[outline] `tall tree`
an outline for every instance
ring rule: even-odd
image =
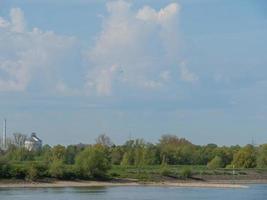
[[[77,155],[76,162],[76,167],[82,177],[87,178],[105,177],[106,173],[111,167],[111,162],[110,157],[107,152],[105,148],[101,145],[96,145],[88,147]]]
[[[238,168],[254,168],[256,165],[256,152],[255,148],[251,145],[246,145],[245,147],[241,148],[238,152],[234,154],[233,165]]]
[[[113,143],[110,138],[110,136],[109,138],[106,134],[103,134],[99,135],[96,139],[96,144],[98,144],[102,145],[106,147],[110,147],[114,144]]]
[[[259,151],[257,159],[257,167],[262,168],[266,168],[267,166],[267,144],[264,144],[259,147]]]
[[[27,136],[23,134],[19,133],[13,133],[14,140],[14,144],[18,147],[23,147],[25,142],[27,138]]]

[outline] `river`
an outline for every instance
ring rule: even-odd
[[[22,188],[18,188],[0,189],[0,200],[267,200],[267,185],[250,185],[250,187],[246,189],[219,189],[197,188],[186,188],[164,187],[133,186],[129,187],[101,187],[79,188],[28,188],[30,189]]]

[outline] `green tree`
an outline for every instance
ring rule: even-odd
[[[134,163],[134,152],[131,150],[130,152],[129,150],[123,154],[123,159],[122,157],[121,165],[126,166],[135,164]]]
[[[231,148],[223,146],[224,147],[218,147],[215,149],[214,150],[214,155],[220,157],[222,160],[222,166],[220,167],[224,167],[232,162],[233,158],[234,152]]]
[[[118,165],[122,162],[123,154],[123,150],[122,148],[118,146],[114,146],[113,148],[112,146],[111,153],[111,160],[112,164],[117,165]]]
[[[41,152],[41,160],[42,160],[46,162],[50,162],[52,159],[52,148],[50,146],[46,144],[46,145],[43,146]]]
[[[64,171],[65,167],[63,161],[64,160],[56,159],[52,161],[49,166],[49,173],[51,177],[58,178],[63,178],[64,174]]]
[[[76,163],[76,167],[78,171],[79,174],[84,178],[96,178],[105,177],[107,172],[111,167],[111,160],[106,148],[101,145],[93,145],[95,146],[88,147],[77,155]]]
[[[3,157],[1,158],[0,159],[0,178],[9,178],[10,176],[10,167],[11,169],[10,165],[7,160],[6,161]]]
[[[185,168],[181,169],[180,175],[182,176],[180,177],[187,179],[187,178],[191,178],[192,176],[192,172],[191,168],[187,167],[183,167]]]
[[[197,156],[193,159],[195,159],[195,163],[202,165],[207,165],[208,162],[215,157],[215,152],[217,148],[217,145],[215,144],[208,144],[204,146],[197,146],[196,155]]]
[[[65,162],[67,164],[74,164],[75,162],[75,158],[78,152],[77,146],[73,145],[69,145],[69,147],[68,145],[66,149]]]
[[[51,150],[51,158],[52,162],[54,160],[65,160],[66,154],[66,148],[64,146],[60,145],[58,145],[54,146]]]
[[[8,170],[8,174],[9,174],[11,178],[20,179],[24,179],[26,177],[27,169],[26,167],[19,164],[12,164],[8,165],[11,167]]]
[[[166,162],[169,164],[188,164],[187,161],[189,161],[191,160],[187,157],[192,155],[193,145],[187,140],[183,138],[178,138],[177,136],[171,135],[163,135],[160,140],[159,147],[160,147],[161,155],[161,159],[162,161],[164,157],[165,162]],[[191,150],[191,154],[190,152]]]
[[[134,165],[135,161],[135,141],[133,140],[128,140],[123,146],[123,150],[124,152],[123,157],[121,163],[121,165],[127,166],[128,165]]]
[[[38,169],[36,165],[32,164],[30,164],[30,165],[27,169],[26,175],[26,179],[30,181],[35,181],[39,178]]]
[[[19,148],[15,146],[11,145],[10,144],[8,151],[6,155],[8,159],[8,160],[19,161],[30,161],[34,160],[34,156],[36,156],[34,152],[31,152],[24,148]]]
[[[246,145],[246,146],[242,148],[236,153],[235,152],[233,162],[232,164],[237,168],[254,168],[256,165],[256,153],[255,148],[251,145]]]
[[[259,151],[257,159],[257,167],[262,168],[266,168],[267,166],[267,144],[264,144],[259,147]]]
[[[138,138],[135,142],[134,155],[135,153],[134,158],[134,162],[135,166],[141,167],[142,166],[145,164],[145,142],[143,140],[139,139]]]
[[[169,167],[168,168],[168,164],[164,163],[162,163],[160,169],[160,174],[163,176],[170,176],[172,173]]]
[[[224,164],[222,158],[218,156],[215,156],[207,165],[207,166],[209,169],[213,169],[222,168]]]
[[[152,144],[148,143],[150,144],[147,144],[145,149],[144,156],[144,161],[146,165],[154,165],[159,164],[161,163],[160,156],[160,150],[157,145]]]

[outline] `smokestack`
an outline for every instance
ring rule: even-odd
[[[4,119],[3,126],[3,139],[2,143],[3,149],[6,149],[6,119]]]

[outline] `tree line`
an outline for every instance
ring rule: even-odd
[[[75,179],[81,179],[108,178],[107,173],[114,165],[129,166],[135,166],[138,168],[149,165],[159,165],[163,166],[170,165],[206,165],[207,169],[230,168],[267,168],[267,144],[255,146],[249,144],[244,146],[219,146],[215,144],[200,145],[196,145],[183,138],[179,138],[174,135],[163,135],[156,144],[146,142],[142,139],[127,140],[123,145],[115,145],[107,135],[100,135],[96,140],[94,144],[83,144],[63,146],[64,145],[56,145],[52,147],[48,145],[44,145],[40,151],[29,151],[24,148],[21,141],[25,138],[16,134],[12,142],[9,143],[7,151],[0,151],[0,178],[20,178],[32,180],[40,178]]]

